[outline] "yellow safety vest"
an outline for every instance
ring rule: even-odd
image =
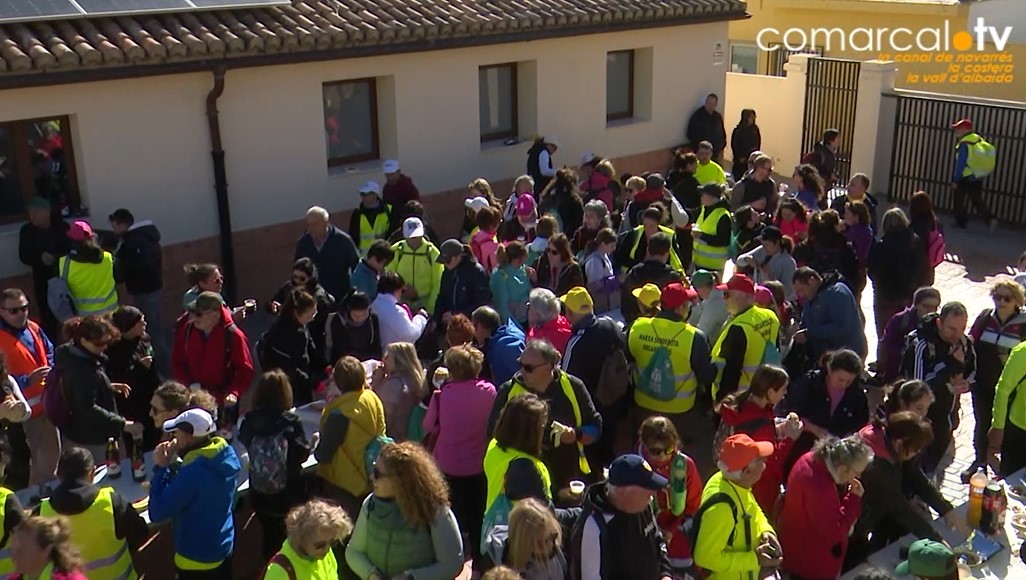
[[[641,240],[644,235],[644,226],[637,226],[634,230],[634,241],[629,254],[631,260],[633,260]],[[669,263],[674,270],[683,273],[684,269],[675,248],[675,244],[671,243],[671,248],[670,252]],[[672,243],[676,238],[676,234],[674,230],[668,227],[660,225],[659,227],[660,231],[670,237]],[[627,267],[622,269],[627,272]]]
[[[71,525],[71,542],[81,551],[84,562],[83,572],[91,580],[134,580],[138,577],[134,569],[127,542],[115,536],[115,526],[113,502],[113,488],[105,487],[99,489],[99,493],[91,506],[79,514],[66,515]],[[40,504],[40,515],[50,517],[58,515],[47,498]]]
[[[332,550],[328,550],[325,556],[315,560],[299,555],[293,548],[287,538],[278,552],[289,562],[295,575],[290,575],[284,568],[273,561],[268,564],[262,577],[263,580],[288,580],[292,578],[307,580],[335,580],[339,579],[337,562]]]
[[[6,578],[15,571],[10,551],[10,537],[7,542],[0,550],[0,577]],[[6,519],[6,504],[7,500],[14,492],[4,487],[0,487],[0,530],[3,529]]]
[[[776,315],[773,311],[757,306],[753,306],[747,310],[729,320],[721,333],[712,350],[712,357],[718,368],[718,378],[712,389],[712,394],[715,401],[719,388],[719,384],[725,364],[725,359],[721,351],[723,342],[731,326],[739,326],[746,335],[746,351],[743,357],[741,373],[737,393],[743,392],[748,389],[752,376],[761,364],[768,343],[775,343],[778,337],[780,324]]]
[[[516,459],[525,458],[531,460],[541,475],[546,494],[551,500],[551,479],[547,468],[541,460],[527,453],[514,449],[505,449],[499,446],[496,440],[492,439],[489,444],[483,462],[483,466],[487,481],[486,513],[498,496],[504,492],[505,479],[509,464]]]
[[[579,404],[568,376],[565,372],[559,370],[559,380],[562,391],[570,402],[573,410],[575,421],[575,427],[579,429],[583,426],[582,416]],[[585,456],[582,442],[578,439],[576,443],[579,454],[579,468],[582,474],[587,474],[591,473],[590,466]],[[513,398],[518,395],[527,393],[529,392],[524,385],[515,379],[508,396],[508,400]]]
[[[112,255],[104,250],[101,262],[97,263],[88,263],[72,261],[68,255],[59,259],[59,270],[70,291],[77,313],[82,316],[112,312],[118,307],[118,300],[114,278],[114,264]]]
[[[716,235],[718,222],[725,216],[730,217],[727,208],[717,207],[708,212],[708,207],[703,207],[696,221],[697,230],[702,234],[701,239],[695,239],[693,246],[693,261],[696,268],[714,271],[723,270],[729,255],[729,243],[722,246],[712,246],[705,240]]]
[[[359,238],[358,244],[360,253],[362,257],[366,257],[368,250],[375,240],[380,239],[387,239],[389,232],[391,209],[390,204],[383,204],[384,211],[377,214],[374,218],[373,224],[369,221],[366,213],[361,212]]]
[[[662,413],[683,413],[692,409],[695,403],[698,383],[691,365],[691,353],[697,329],[684,321],[675,321],[664,318],[638,318],[631,327],[628,338],[628,348],[636,362],[635,379],[636,386],[640,378],[637,369],[644,369],[654,355],[657,346],[665,346],[670,352],[670,357],[677,385],[676,397],[668,401],[657,400],[636,387],[634,393],[634,401],[639,407]]]

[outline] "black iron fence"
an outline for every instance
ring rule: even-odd
[[[891,200],[906,201],[918,190],[929,192],[937,210],[952,211],[954,207],[952,183],[954,172],[956,139],[950,127],[953,122],[965,118],[973,120],[975,131],[994,145],[997,150],[996,170],[984,182],[984,199],[996,216],[1003,221],[1021,225],[1026,224],[1026,115],[1026,107],[960,100],[956,97],[922,95],[897,92],[884,97],[896,101],[889,189]]]
[[[781,77],[786,76],[785,65],[793,54],[807,54],[819,56],[823,56],[823,50],[820,48],[810,48],[798,50],[789,50],[782,45],[772,44],[771,46],[777,49],[768,53],[767,66],[766,74],[769,76],[776,76]]]
[[[822,58],[817,57],[808,59],[806,83],[806,99],[803,124],[802,149],[801,155],[811,151],[827,129],[837,129],[840,133],[840,142],[836,155],[836,169],[837,183],[827,185],[828,189],[835,185],[846,185],[851,175],[851,152],[854,135],[859,76],[861,63],[857,61]]]

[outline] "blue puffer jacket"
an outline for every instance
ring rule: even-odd
[[[841,349],[850,349],[864,359],[867,354],[867,344],[858,306],[852,293],[837,274],[827,274],[824,278],[816,296],[802,307],[801,326],[807,330],[809,354],[813,361],[826,352]]]
[[[519,358],[525,347],[525,332],[510,320],[506,325],[499,326],[485,344],[484,348],[485,360],[490,370],[490,374],[493,384],[501,385],[510,379],[520,369]]]
[[[156,467],[152,478],[149,499],[149,516],[153,522],[171,519],[174,527],[175,565],[183,569],[208,569],[232,555],[235,531],[232,510],[235,498],[240,464],[236,452],[223,438],[215,436],[200,446],[186,451],[182,457],[182,465],[174,476],[168,467]]]
[[[435,318],[440,321],[444,313],[449,312],[455,315],[461,313],[469,318],[474,310],[480,306],[489,304],[491,300],[491,294],[488,277],[483,268],[469,252],[465,251],[462,260],[457,267],[451,270],[446,269],[441,278],[440,289],[435,306]]]

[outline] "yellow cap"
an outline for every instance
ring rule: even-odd
[[[559,298],[566,306],[568,311],[578,314],[587,314],[593,312],[593,301],[586,288],[579,286],[571,289],[564,295]]]
[[[643,306],[650,308],[659,303],[661,299],[661,291],[657,285],[649,283],[641,287],[634,289],[631,293]]]

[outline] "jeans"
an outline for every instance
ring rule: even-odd
[[[147,294],[132,294],[133,302],[145,317],[147,325],[147,332],[150,336],[155,352],[157,367],[164,376],[170,376],[170,364],[171,360],[167,334],[163,325],[161,310],[162,291],[158,290]]]

